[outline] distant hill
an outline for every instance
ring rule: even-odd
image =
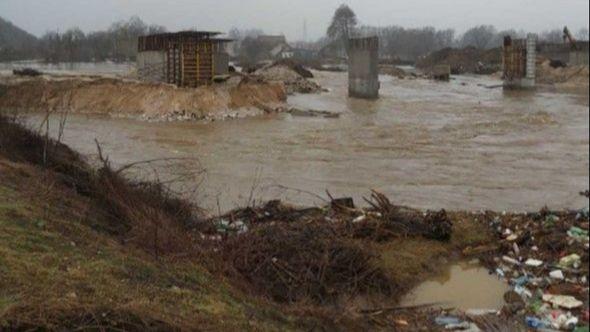
[[[25,59],[30,59],[35,57],[38,40],[35,36],[16,26],[10,22],[0,17],[0,61],[7,61]]]

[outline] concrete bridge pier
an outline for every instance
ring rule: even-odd
[[[349,39],[349,56],[348,60],[349,88],[349,96],[354,98],[373,99],[377,99],[379,96],[380,83],[378,77],[379,72],[378,59],[379,42],[377,37],[368,37],[366,38],[353,38]]]

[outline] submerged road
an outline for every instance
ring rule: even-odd
[[[579,208],[588,205],[588,200],[578,195],[579,191],[587,189],[589,181],[589,124],[588,95],[557,93],[548,91],[512,92],[486,88],[501,83],[493,78],[461,76],[446,84],[423,80],[402,80],[381,76],[381,98],[376,101],[347,99],[346,73],[317,73],[317,81],[331,91],[318,95],[298,95],[290,97],[289,102],[293,106],[341,113],[338,119],[298,117],[285,114],[241,120],[211,123],[150,123],[132,120],[76,115],[69,115],[64,142],[85,154],[96,154],[95,138],[100,141],[105,154],[118,164],[148,159],[172,157],[198,157],[207,171],[199,190],[198,202],[208,208],[217,210],[217,201],[223,211],[247,203],[251,190],[258,199],[282,198],[297,204],[322,203],[312,195],[283,187],[295,188],[325,196],[326,188],[335,196],[353,196],[358,203],[373,189],[383,192],[396,203],[422,208],[514,210],[537,210],[546,204],[551,208]]]

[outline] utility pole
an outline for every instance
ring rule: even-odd
[[[303,24],[303,42],[307,42],[307,33],[308,35],[307,26],[307,21],[308,20],[304,19]]]

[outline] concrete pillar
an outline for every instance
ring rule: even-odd
[[[377,37],[370,37],[366,38],[353,38],[349,39],[348,69],[349,77],[349,96],[355,98],[374,99],[378,98],[380,85],[378,77],[379,72],[378,61],[378,56],[379,42]]]
[[[525,77],[522,82],[522,87],[527,88],[532,88],[535,86],[536,78],[536,35],[532,34],[528,34],[526,41],[526,73]]]
[[[214,52],[213,55],[214,71],[213,75],[216,76],[224,76],[229,74],[229,57],[228,53],[222,52]]]

